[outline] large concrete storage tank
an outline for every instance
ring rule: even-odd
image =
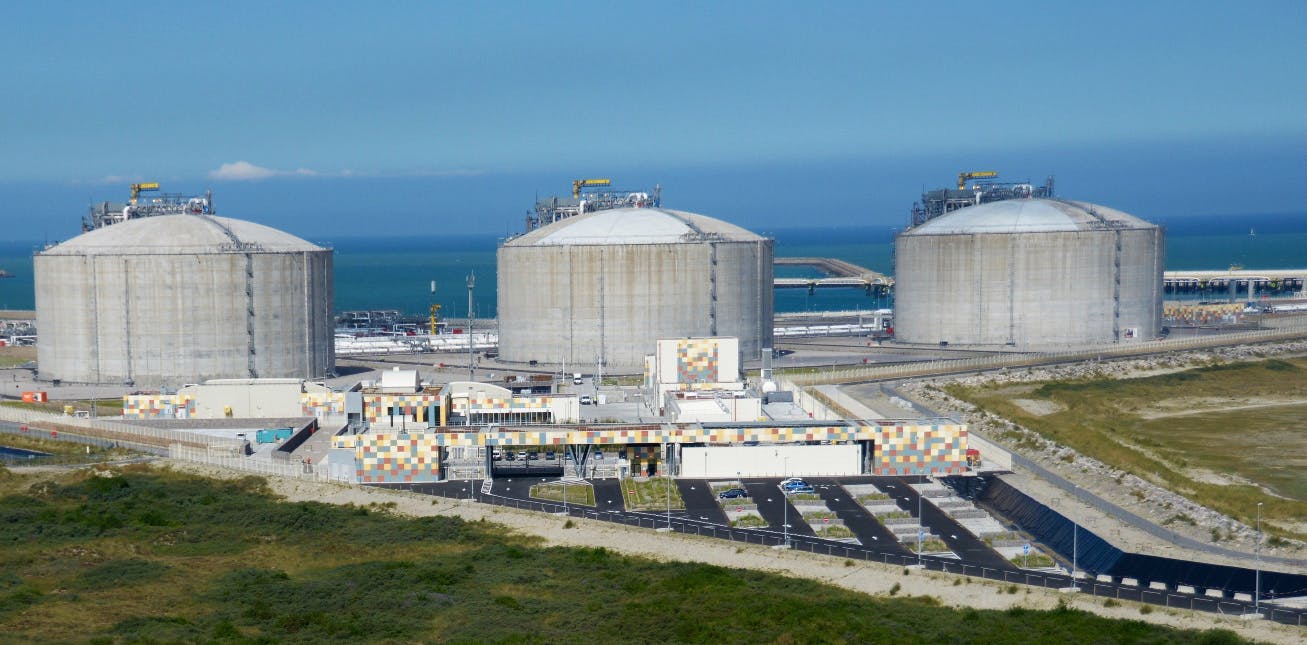
[[[644,356],[654,352],[657,339],[690,336],[737,336],[744,359],[758,358],[762,348],[771,346],[773,329],[773,241],[731,224],[702,215],[659,208],[624,208],[587,213],[562,220],[505,242],[498,251],[498,311],[500,359],[519,362],[566,363],[568,371],[592,371],[601,357],[607,369],[626,370],[642,367]]]
[[[1047,199],[1021,199],[995,202],[964,208],[898,234],[895,244],[895,337],[906,342],[1005,346],[1054,346],[1153,339],[1160,331],[1164,259],[1164,233],[1159,227],[1122,212],[1094,204]]]
[[[319,378],[333,370],[333,290],[332,251],[260,224],[205,215],[171,215],[135,219],[91,231],[37,254],[34,259],[39,378],[72,382],[172,385],[212,378],[284,377]]]

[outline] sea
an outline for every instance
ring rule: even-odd
[[[468,311],[468,278],[474,277],[472,306],[478,319],[496,316],[496,271],[495,252],[502,238],[492,235],[436,235],[398,238],[370,237],[334,239],[335,310],[397,310],[416,317],[427,314],[430,304],[440,304],[442,318],[465,318]],[[1307,213],[1281,213],[1179,217],[1155,220],[1166,228],[1166,266],[1168,270],[1224,270],[1236,265],[1249,269],[1307,269]],[[837,258],[887,274],[892,274],[894,229],[887,226],[838,226],[830,227],[781,229],[769,232],[774,236],[776,257],[824,257]],[[780,289],[776,291],[775,310],[782,313],[865,310],[892,306],[888,298],[867,294],[861,289],[818,289],[810,295],[806,289]],[[35,308],[31,254],[40,247],[40,242],[0,240],[0,267],[15,277],[0,279],[0,310],[30,310]],[[776,277],[817,277],[821,273],[810,267],[778,266]]]

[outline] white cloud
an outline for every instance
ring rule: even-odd
[[[210,179],[240,181],[259,180],[287,174],[300,174],[298,170],[294,173],[261,167],[242,160],[234,162],[222,164],[217,170],[211,171],[208,175]]]
[[[243,160],[224,164],[217,169],[208,173],[209,179],[235,181],[254,181],[277,177],[291,177],[361,178],[396,177],[434,177],[438,178],[469,177],[484,175],[486,171],[469,169],[433,170],[423,170],[393,174],[370,172],[361,172],[349,169],[331,172],[322,172],[307,168],[298,168],[294,170],[282,170],[264,167]]]

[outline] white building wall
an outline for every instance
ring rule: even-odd
[[[835,445],[725,446],[704,446],[684,447],[681,452],[681,476],[697,478],[787,476],[829,476],[862,474],[860,459],[862,446],[856,444]]]

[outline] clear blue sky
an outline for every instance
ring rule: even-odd
[[[663,183],[667,205],[718,216],[760,231],[803,225],[900,227],[922,188],[946,185],[961,169],[996,169],[1021,180],[1056,173],[1060,195],[1110,205],[1149,218],[1212,213],[1301,212],[1307,154],[1307,2],[880,3],[662,2],[615,8],[608,2],[433,3],[429,2],[12,2],[0,6],[3,110],[0,114],[0,227],[17,239],[70,238],[90,201],[124,199],[131,180],[158,180],[167,190],[197,193],[212,187],[221,214],[259,221],[314,239],[362,235],[516,230],[536,194],[564,193],[572,177],[613,176],[626,188]]]

